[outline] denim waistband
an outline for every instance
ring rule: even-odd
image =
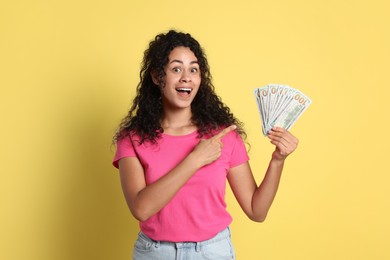
[[[146,235],[141,231],[140,230],[138,238],[143,240],[148,243],[152,243],[149,245],[157,247],[161,244],[175,246],[176,248],[193,247],[194,247],[198,250],[202,246],[220,241],[231,236],[230,230],[229,226],[222,231],[217,234],[217,235],[210,239],[198,242],[175,242],[159,241],[153,240]]]

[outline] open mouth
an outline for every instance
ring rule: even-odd
[[[183,93],[190,94],[192,90],[191,88],[177,88],[176,91],[180,92],[178,93]]]

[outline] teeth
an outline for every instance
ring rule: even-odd
[[[177,88],[177,91],[181,92],[185,92],[189,93],[193,90],[190,88]]]

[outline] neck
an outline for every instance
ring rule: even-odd
[[[161,124],[164,129],[165,126],[172,127],[179,127],[189,125],[191,122],[192,113],[189,111],[178,110],[176,111],[167,111],[165,112],[161,121]]]
[[[165,111],[165,112],[161,121],[161,125],[164,130],[167,134],[172,134],[177,135],[186,134],[195,130],[196,130],[196,126],[194,125],[193,124],[191,120],[192,114],[190,110],[186,110],[180,109],[181,110],[169,111]]]

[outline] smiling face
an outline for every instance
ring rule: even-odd
[[[164,80],[164,86],[160,86],[161,90],[164,109],[178,109],[191,108],[191,103],[198,91],[201,81],[201,74],[197,58],[191,50],[187,47],[176,47],[170,52],[168,64],[164,68],[165,75]],[[159,83],[154,79],[155,84]]]

